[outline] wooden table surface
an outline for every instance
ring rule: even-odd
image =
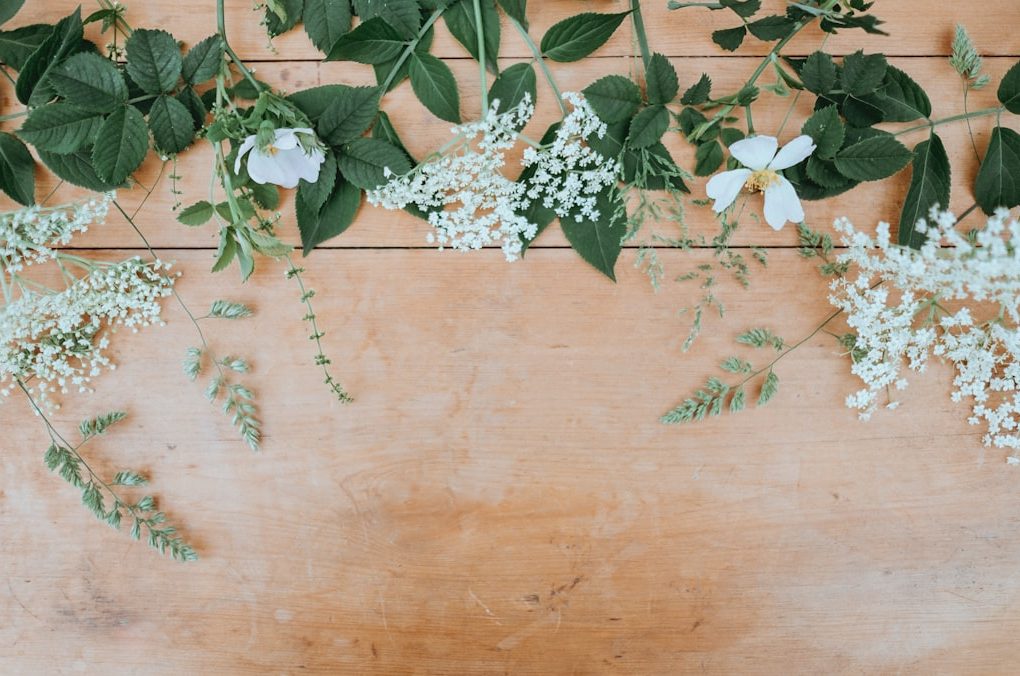
[[[153,474],[153,490],[201,553],[197,564],[174,564],[94,521],[71,488],[44,468],[45,431],[19,398],[0,406],[0,673],[341,674],[1015,673],[1020,663],[1020,475],[965,422],[967,409],[948,400],[952,373],[942,365],[913,380],[900,409],[863,424],[842,402],[858,385],[832,338],[820,333],[781,365],[782,390],[768,408],[689,427],[662,427],[657,417],[713,374],[740,330],[763,324],[792,339],[804,335],[829,312],[824,281],[796,254],[794,228],[777,233],[748,219],[736,243],[769,245],[770,268],[754,273],[750,290],[721,286],[727,317],[712,321],[692,351],[680,353],[689,321],[676,311],[697,300],[697,288],[669,281],[655,294],[627,249],[614,286],[575,256],[556,228],[543,235],[524,261],[506,265],[497,249],[466,255],[426,247],[427,225],[404,215],[366,208],[350,231],[304,260],[338,374],[358,400],[348,407],[331,401],[313,364],[295,288],[269,261],[243,286],[232,272],[209,274],[215,232],[178,226],[169,210],[174,198],[164,177],[138,216],[145,235],[185,272],[178,289],[195,308],[225,295],[256,306],[256,318],[215,328],[215,346],[250,357],[266,436],[263,453],[253,456],[179,366],[193,332],[177,306],[167,303],[168,326],[115,339],[119,369],[99,380],[97,393],[69,398],[54,419],[70,431],[83,416],[124,407],[131,417],[88,451],[103,471],[139,465]],[[1020,3],[881,0],[875,5],[892,38],[845,33],[829,40],[828,51],[883,50],[928,88],[939,116],[961,111],[960,83],[946,61],[954,23],[966,23],[996,80],[1020,55]],[[289,90],[330,82],[368,83],[371,69],[348,63],[324,63],[299,29],[268,51],[250,0],[230,0],[228,18],[233,44],[265,80]],[[707,69],[722,88],[741,82],[759,61],[760,43],[728,56],[709,42],[709,27],[729,18],[701,10],[667,13],[664,0],[644,3],[653,49],[669,55],[686,87]],[[823,228],[844,213],[862,225],[897,216],[908,176],[806,207],[808,224]],[[166,28],[189,44],[214,31],[214,2],[206,0],[130,3],[131,24]],[[383,100],[413,153],[434,148],[450,127],[422,109],[405,84]],[[565,89],[580,89],[603,74],[631,69],[632,36],[626,26],[593,59],[553,67]],[[944,134],[953,160],[955,207],[969,206],[976,161],[961,127]],[[449,61],[461,83],[464,112],[478,108],[476,67],[442,28],[434,52]],[[140,242],[121,219],[75,241],[96,255],[123,256]],[[582,6],[613,12],[625,2],[531,2],[533,35]],[[200,199],[208,179],[208,153],[197,147],[181,159],[184,199]],[[30,1],[17,23],[52,19],[74,8],[76,0]],[[669,279],[711,259],[711,251],[662,251]],[[540,84],[537,130],[554,116],[550,92]],[[521,41],[505,30],[505,63],[527,57]],[[755,115],[760,130],[777,128],[783,104]],[[691,207],[692,229],[711,233],[712,215]],[[820,35],[810,32],[792,44],[801,55],[816,48]],[[692,153],[675,137],[669,147],[688,164]],[[971,98],[976,109],[995,96],[992,87]],[[156,180],[158,165],[149,162],[142,183]],[[293,217],[287,216],[283,232],[294,242]],[[127,205],[141,201],[137,191],[120,195]],[[5,108],[16,105],[9,87],[2,91]],[[978,121],[979,147],[990,126]]]

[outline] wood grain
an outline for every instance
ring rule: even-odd
[[[495,250],[463,257],[431,251],[323,251],[308,264],[332,354],[358,401],[351,407],[330,406],[299,326],[300,309],[278,271],[265,269],[243,288],[221,276],[213,289],[199,253],[179,251],[182,293],[198,307],[224,294],[254,302],[260,313],[251,321],[214,327],[215,343],[250,357],[268,434],[264,452],[254,457],[233,436],[228,423],[179,372],[179,357],[193,339],[179,311],[168,309],[169,327],[117,341],[123,364],[92,396],[74,399],[57,418],[70,429],[80,414],[126,405],[130,419],[90,450],[105,470],[141,464],[154,473],[154,489],[202,550],[203,560],[189,567],[167,562],[90,520],[69,488],[42,467],[43,433],[17,400],[0,409],[6,439],[0,519],[7,554],[0,558],[0,665],[18,673],[82,669],[95,673],[622,673],[992,673],[1020,657],[1014,637],[1020,626],[1014,564],[1020,553],[1020,515],[1015,474],[1003,465],[1001,451],[983,451],[963,409],[948,402],[949,372],[940,367],[908,389],[901,410],[862,424],[840,401],[854,385],[831,337],[819,336],[780,366],[782,390],[769,409],[687,428],[661,427],[656,416],[714,370],[713,362],[733,351],[732,335],[751,322],[798,336],[826,313],[823,282],[792,252],[775,252],[775,265],[747,292],[725,289],[730,316],[685,358],[678,353],[676,306],[686,300],[682,285],[656,296],[627,264],[617,287],[571,264],[569,251],[538,250],[527,267],[504,265]]]
[[[68,398],[55,420],[70,433],[84,416],[124,407],[130,418],[86,450],[104,474],[131,467],[151,472],[154,492],[203,557],[193,565],[174,564],[92,520],[72,489],[44,469],[45,431],[19,398],[0,405],[0,674],[745,674],[1000,674],[1016,670],[1020,624],[1020,511],[1016,474],[966,421],[967,408],[949,401],[952,373],[943,365],[913,379],[900,408],[862,424],[842,402],[858,386],[832,337],[820,333],[778,366],[781,390],[768,408],[688,427],[662,427],[657,417],[704,382],[730,353],[761,360],[754,352],[735,349],[733,336],[750,326],[768,326],[791,340],[807,334],[829,311],[824,280],[790,248],[796,237],[745,219],[736,242],[769,246],[770,267],[754,274],[748,291],[725,279],[716,293],[727,307],[686,355],[679,350],[690,323],[678,310],[698,300],[698,287],[669,280],[711,259],[711,251],[660,251],[668,277],[655,294],[628,249],[620,259],[618,284],[612,285],[568,250],[558,229],[549,229],[522,263],[506,264],[496,249],[466,255],[423,248],[426,225],[403,214],[364,209],[350,231],[304,261],[337,374],[357,398],[349,407],[332,402],[315,367],[296,287],[269,261],[243,286],[233,272],[209,276],[214,232],[177,225],[167,182],[153,162],[138,177],[153,192],[137,215],[145,235],[185,272],[178,289],[197,312],[220,297],[247,301],[258,309],[253,319],[207,325],[215,349],[248,357],[266,431],[264,452],[251,455],[223,416],[181,372],[181,357],[197,338],[178,306],[167,303],[168,326],[114,339],[119,369],[100,378],[96,394]],[[954,23],[966,23],[997,79],[1020,55],[1015,0],[990,0],[983,4],[880,0],[876,6],[893,38],[839,34],[825,45],[830,51],[883,50],[929,89],[938,115],[961,113],[960,83],[944,60]],[[694,9],[669,13],[661,0],[643,6],[654,48],[671,56],[686,86],[707,70],[721,89],[738,85],[757,64],[760,44],[726,56],[708,40],[708,29],[731,24],[725,13]],[[280,39],[271,53],[248,0],[227,0],[232,41],[268,81],[289,90],[330,82],[368,83],[368,68],[347,63],[323,63],[300,32]],[[133,3],[128,18],[134,26],[163,26],[190,44],[215,30],[212,0]],[[845,213],[861,223],[897,215],[907,176],[806,208],[816,228]],[[603,74],[629,71],[633,47],[627,26],[591,60],[553,66],[565,89],[579,89]],[[430,151],[449,128],[420,108],[405,84],[384,101],[413,152]],[[954,209],[967,208],[976,161],[963,125],[944,130],[954,167]],[[140,242],[123,221],[112,214],[108,224],[74,241],[105,258],[133,255]],[[434,48],[457,73],[466,117],[479,106],[474,66],[442,27]],[[206,197],[208,156],[198,148],[181,157],[185,201]],[[578,10],[576,1],[532,0],[532,35]],[[77,0],[29,2],[14,24],[45,20],[73,9]],[[758,129],[778,130],[786,107],[760,104]],[[553,119],[550,92],[542,84],[533,133]],[[691,231],[711,235],[715,223],[705,209],[689,208]],[[528,55],[504,25],[506,65]],[[692,157],[682,140],[670,134],[669,147],[686,166]],[[619,11],[628,2],[586,2],[591,11]],[[144,190],[121,191],[125,207],[139,207]],[[994,100],[991,87],[971,97],[975,109]],[[794,43],[801,54],[818,46],[816,33]],[[985,119],[973,127],[981,149],[990,128]],[[0,87],[4,112],[17,109],[10,90]]]

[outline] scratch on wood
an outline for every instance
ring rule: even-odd
[[[500,621],[499,617],[494,614],[479,598],[473,591],[470,587],[467,592],[475,602],[483,609],[487,616],[494,620],[497,624],[502,626],[502,622]]]

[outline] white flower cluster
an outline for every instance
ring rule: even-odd
[[[123,326],[134,330],[156,323],[160,324],[161,299],[171,293],[174,278],[163,273],[170,266],[161,262],[147,263],[136,257],[115,264],[95,264],[86,276],[71,283],[65,290],[55,293],[27,293],[5,306],[0,314],[0,394],[9,395],[18,379],[37,393],[41,401],[51,408],[55,406],[48,395],[58,391],[66,393],[71,386],[87,391],[91,380],[105,368],[115,368],[105,351],[110,342],[103,329]]]
[[[952,401],[974,400],[970,424],[986,423],[985,445],[1020,449],[1020,267],[1020,223],[1001,209],[980,229],[966,236],[955,230],[956,218],[950,213],[933,211],[930,220],[918,222],[917,229],[929,238],[919,251],[891,244],[888,224],[880,222],[875,238],[857,230],[846,218],[834,223],[849,251],[839,259],[857,266],[857,279],[841,278],[832,283],[831,304],[846,312],[849,326],[856,335],[854,372],[868,386],[847,398],[847,405],[860,410],[865,419],[876,409],[880,394],[892,387],[902,389],[908,384],[901,374],[903,367],[922,372],[931,354],[952,362],[956,370]],[[988,310],[989,321],[977,322],[972,315]]]
[[[599,218],[595,196],[605,187],[615,184],[618,174],[618,162],[603,157],[582,143],[590,134],[605,135],[606,128],[581,95],[566,92],[564,96],[575,108],[562,122],[553,141],[547,146],[526,149],[522,165],[534,168],[526,181],[511,181],[503,174],[507,152],[517,144],[519,132],[532,117],[535,109],[528,95],[518,106],[501,114],[497,113],[499,102],[495,100],[483,120],[453,127],[454,141],[420,164],[407,175],[391,177],[387,184],[367,193],[369,203],[389,209],[400,209],[413,205],[425,212],[436,233],[429,235],[428,242],[461,250],[474,250],[499,242],[508,261],[517,260],[522,249],[522,238],[529,239],[535,236],[538,226],[523,215],[534,201],[539,200],[562,218],[573,212],[578,220]]]
[[[106,193],[95,199],[75,204],[52,208],[32,206],[0,214],[0,260],[7,273],[17,273],[28,265],[54,259],[54,248],[68,244],[76,233],[85,232],[92,222],[104,222],[111,203],[115,197],[115,193]]]

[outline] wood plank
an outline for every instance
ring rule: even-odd
[[[203,252],[171,252],[186,272],[179,289],[197,308],[223,295],[255,303],[256,319],[211,328],[217,347],[250,357],[268,436],[263,454],[252,456],[235,440],[227,422],[180,373],[179,358],[193,339],[179,310],[168,308],[169,327],[115,339],[121,368],[99,381],[99,393],[69,401],[56,418],[69,431],[81,415],[125,406],[132,417],[88,451],[104,471],[140,465],[154,474],[154,490],[200,548],[202,561],[188,566],[167,562],[86,516],[73,491],[41,466],[46,437],[18,399],[0,407],[6,452],[1,453],[0,672],[88,671],[94,673],[643,673],[997,673],[1020,658],[1019,511],[1015,472],[964,423],[965,409],[949,402],[950,372],[939,366],[908,388],[901,410],[862,424],[840,402],[856,385],[831,338],[819,335],[779,367],[783,389],[768,409],[686,428],[660,426],[656,416],[713,372],[713,363],[732,352],[732,336],[752,322],[798,337],[827,312],[824,284],[793,252],[775,252],[775,265],[749,292],[726,288],[728,320],[682,358],[675,309],[693,289],[674,285],[658,295],[625,263],[618,286],[573,263],[569,251],[540,250],[524,265],[503,266],[495,250],[462,257],[431,251],[327,251],[309,259],[309,274],[338,369],[358,399],[350,408],[331,405],[311,361],[294,292],[277,269],[262,269],[242,288],[228,274],[209,285]]]
[[[804,203],[809,225],[826,230],[835,218],[847,215],[868,222],[880,217],[896,219],[910,179],[907,171],[891,180],[863,185],[848,194],[822,202]],[[160,162],[153,157],[138,176],[144,187],[157,186],[137,219],[154,245],[162,247],[175,246],[208,247],[216,245],[214,228],[183,228],[170,215],[174,201],[167,169],[158,181]],[[371,208],[366,205],[349,231],[328,243],[329,247],[426,247],[427,224],[407,214]],[[436,119],[416,101],[408,83],[384,98],[384,105],[412,153],[422,158],[449,136],[450,124]],[[891,61],[913,75],[929,91],[938,117],[964,112],[959,80],[943,58],[898,58]],[[290,91],[338,81],[366,84],[371,76],[363,71],[351,71],[343,64],[263,64],[258,75]],[[959,213],[974,203],[971,185],[979,167],[963,123],[941,128],[953,165],[954,194],[951,207]],[[703,70],[712,73],[720,92],[737,89],[756,65],[752,59],[730,59],[723,69],[717,59],[672,59],[685,83],[692,83]],[[749,195],[734,242],[740,245],[785,246],[797,244],[793,227],[776,234],[760,220],[761,197]],[[177,172],[184,177],[179,185],[185,204],[208,198],[210,154],[202,144],[181,156]],[[106,248],[139,246],[137,235],[119,215],[111,215],[107,225],[75,240],[76,245]],[[555,71],[559,81],[574,83],[579,90],[607,72],[607,68],[625,73],[626,61],[619,59],[556,65]],[[460,83],[465,115],[479,106],[477,71],[466,61],[452,62]],[[774,133],[780,128],[788,103],[770,98],[757,104],[756,125],[762,133]],[[691,232],[711,239],[718,231],[718,223],[710,209],[689,204],[685,215]],[[558,114],[549,90],[543,86],[539,93],[539,110],[526,132],[537,139]],[[668,133],[665,143],[683,167],[693,167],[693,149],[676,133]],[[804,96],[782,136],[787,139],[798,133],[799,123],[810,115],[811,103]],[[971,94],[971,110],[995,105],[995,86]],[[978,147],[983,153],[993,121],[990,117],[973,121]],[[540,236],[536,246],[566,246],[566,241],[557,226]],[[290,241],[297,242],[297,229],[288,199],[281,233]],[[986,71],[997,79],[1014,63],[1010,58],[987,59]],[[137,189],[121,193],[122,202],[133,212],[146,193]],[[676,237],[676,224],[662,224],[650,232]],[[703,198],[705,178],[691,181],[692,197]],[[6,110],[14,106],[10,86],[0,89]],[[42,195],[55,185],[52,176],[40,175]],[[68,199],[83,192],[62,189],[55,199]],[[912,144],[925,139],[924,132],[917,132],[903,139]],[[1005,116],[1002,123],[1020,129],[1017,117]]]
[[[954,24],[965,24],[984,54],[994,55],[1020,55],[1020,37],[1003,33],[1001,26],[1015,24],[1020,18],[1020,7],[1012,0],[986,0],[977,13],[969,2],[940,3],[936,20],[918,20],[932,15],[932,4],[926,0],[879,0],[872,12],[886,22],[883,27],[891,37],[867,35],[859,31],[847,31],[828,40],[827,49],[843,54],[862,49],[896,55],[949,55]],[[645,1],[642,7],[652,49],[670,56],[727,56],[710,38],[711,31],[740,25],[732,13],[693,8],[680,11],[668,11],[664,0]],[[274,40],[272,49],[251,0],[227,0],[226,13],[229,39],[242,58],[256,60],[318,60],[322,58],[300,28]],[[216,26],[211,0],[178,0],[174,2],[137,2],[129,4],[128,21],[135,27],[161,27],[171,30],[177,38],[191,44],[215,32]],[[539,3],[531,3],[531,33],[536,43],[552,24],[579,12],[577,0],[541,0],[541,11],[535,11]],[[79,0],[50,0],[29,3],[11,22],[12,26],[52,21],[79,6]],[[596,55],[601,56],[629,56],[635,54],[631,27],[626,24]],[[465,49],[440,24],[433,53],[442,57],[466,57]],[[530,51],[504,18],[502,57],[531,57]],[[790,44],[790,55],[814,52],[823,36],[819,30],[807,30]],[[604,1],[583,11],[615,12],[629,10],[629,0]],[[751,40],[741,50],[742,54],[766,54],[772,45]],[[781,13],[787,4],[782,0],[765,0],[764,7],[768,13]],[[90,3],[85,3],[84,11],[90,11]]]

